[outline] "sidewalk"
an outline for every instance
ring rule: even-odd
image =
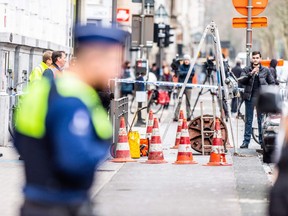
[[[0,215],[7,216],[12,216],[19,215],[19,207],[23,201],[21,193],[22,187],[24,181],[23,168],[23,163],[18,160],[18,156],[12,147],[5,147],[7,148],[0,147],[0,152],[4,154],[0,159],[0,184],[1,182],[0,191]]]
[[[266,215],[267,203],[267,190],[271,184],[271,172],[268,179],[259,156],[254,150],[260,146],[252,141],[248,149],[238,149],[238,153],[243,157],[234,157],[232,148],[227,156],[228,163],[233,163],[233,166],[227,167],[206,167],[201,165],[208,163],[209,156],[204,156],[194,152],[194,159],[199,163],[196,165],[173,165],[177,155],[177,150],[170,150],[170,146],[174,145],[175,134],[177,123],[173,122],[170,126],[166,139],[162,139],[165,157],[165,159],[170,163],[158,165],[142,164],[147,158],[142,158],[136,163],[117,164],[107,161],[99,167],[96,173],[96,179],[91,191],[91,196],[95,204],[95,212],[101,216],[126,215],[139,215],[159,216],[164,215],[186,215],[201,216],[217,214],[238,216],[243,215],[261,216]],[[0,211],[2,216],[14,216],[18,215],[19,207],[23,201],[21,192],[24,179],[23,172],[23,163],[18,161],[18,157],[13,148],[6,148],[0,147],[0,151],[5,155],[0,158],[0,181],[2,184],[0,188]],[[239,124],[239,133],[238,140],[241,145],[243,135],[243,124]],[[163,121],[160,131],[162,136],[167,123]],[[267,173],[272,171],[270,166],[264,166]],[[141,128],[141,133],[145,133],[145,128]],[[236,125],[235,118],[232,125]]]
[[[146,160],[146,158],[140,159],[139,163],[127,163],[115,174],[111,180],[95,197],[96,209],[97,215],[103,216],[124,215],[147,215],[151,216],[172,215],[180,215],[209,216],[215,214],[220,215],[247,216],[245,215],[261,216],[266,215],[267,203],[267,190],[271,184],[266,175],[259,157],[256,153],[254,149],[243,150],[239,150],[240,154],[245,155],[245,157],[232,157],[233,151],[232,149],[227,156],[228,162],[234,165],[230,167],[206,167],[202,165],[208,162],[210,156],[204,156],[194,153],[194,159],[200,164],[194,165],[173,165],[177,154],[177,150],[167,150],[166,146],[165,155],[165,159],[170,163],[166,164],[151,165],[140,163]],[[113,166],[111,162],[106,162],[106,167]]]

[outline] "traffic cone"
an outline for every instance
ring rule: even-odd
[[[120,126],[118,136],[118,142],[116,146],[116,151],[115,158],[112,160],[110,161],[118,163],[129,162],[135,162],[135,160],[131,159],[130,148],[128,142],[127,132],[126,129],[124,117],[121,117],[120,120]]]
[[[226,160],[225,151],[224,149],[222,137],[220,124],[219,119],[216,119],[215,126],[215,130],[213,139],[212,144],[212,150],[210,154],[210,161],[204,166],[230,166],[233,164],[228,164]]]
[[[149,146],[149,150],[148,159],[145,163],[152,164],[157,164],[166,163],[168,162],[164,160],[163,149],[162,145],[161,140],[159,129],[158,119],[156,118],[154,118],[152,134],[151,141]]]
[[[176,162],[173,164],[197,164],[197,162],[193,160],[193,156],[192,151],[189,134],[188,131],[187,120],[185,119],[183,119],[182,129],[181,130],[181,134],[180,143],[178,147],[178,153]]]
[[[183,121],[184,115],[183,110],[180,110],[178,121],[177,133],[176,134],[175,144],[172,148],[171,146],[171,149],[178,149],[178,147],[180,142],[181,132]]]
[[[149,114],[146,130],[146,138],[150,140],[151,140],[153,125],[153,111],[151,110],[150,109]]]

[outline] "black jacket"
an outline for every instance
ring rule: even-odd
[[[179,69],[179,75],[178,82],[180,83],[184,83],[186,77],[188,73],[190,67],[190,63],[189,65],[182,64]],[[193,67],[191,74],[189,78],[188,83],[192,83],[192,80],[195,72]]]
[[[250,100],[252,95],[253,86],[255,77],[256,76],[251,74],[251,73],[253,69],[252,66],[247,67],[243,68],[241,75],[241,76],[239,79],[239,83],[245,85],[244,93],[243,98],[245,100]],[[263,86],[270,85],[274,85],[275,83],[275,81],[268,68],[264,67],[261,65],[260,64],[259,72],[259,76],[260,88]]]
[[[275,81],[275,84],[279,85],[279,82],[277,80],[277,73],[276,68],[278,61],[276,59],[272,59],[270,63],[270,65],[269,69]]]

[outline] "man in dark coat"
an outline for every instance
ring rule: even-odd
[[[263,86],[274,85],[275,83],[274,79],[270,72],[268,68],[262,66],[260,62],[261,62],[261,53],[258,51],[254,51],[252,54],[252,60],[251,65],[244,68],[238,81],[245,86],[243,97],[245,104],[245,113],[246,119],[245,126],[245,130],[243,143],[239,148],[248,148],[251,139],[254,108],[256,104],[257,98],[260,90]],[[262,147],[262,114],[257,111],[258,126],[259,134],[259,143]]]
[[[279,82],[277,80],[277,72],[276,67],[278,63],[279,62],[275,59],[273,59],[270,61],[270,65],[269,69],[275,81],[275,84],[278,85],[279,85]]]
[[[179,71],[178,82],[183,84],[188,73],[190,67],[190,63],[191,59],[190,55],[187,54],[183,56],[184,63],[180,66]],[[190,121],[191,113],[191,107],[190,102],[192,94],[192,88],[190,87],[186,87],[184,91],[184,93],[186,97],[186,108],[187,120]],[[193,77],[195,72],[193,68],[190,76],[187,83],[190,84],[192,83]],[[177,121],[179,113],[176,112],[174,117],[174,121]],[[179,91],[180,93],[180,90]]]

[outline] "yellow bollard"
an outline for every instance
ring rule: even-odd
[[[131,158],[135,159],[139,159],[140,157],[140,135],[138,131],[130,131],[128,134],[128,142],[129,142]]]

